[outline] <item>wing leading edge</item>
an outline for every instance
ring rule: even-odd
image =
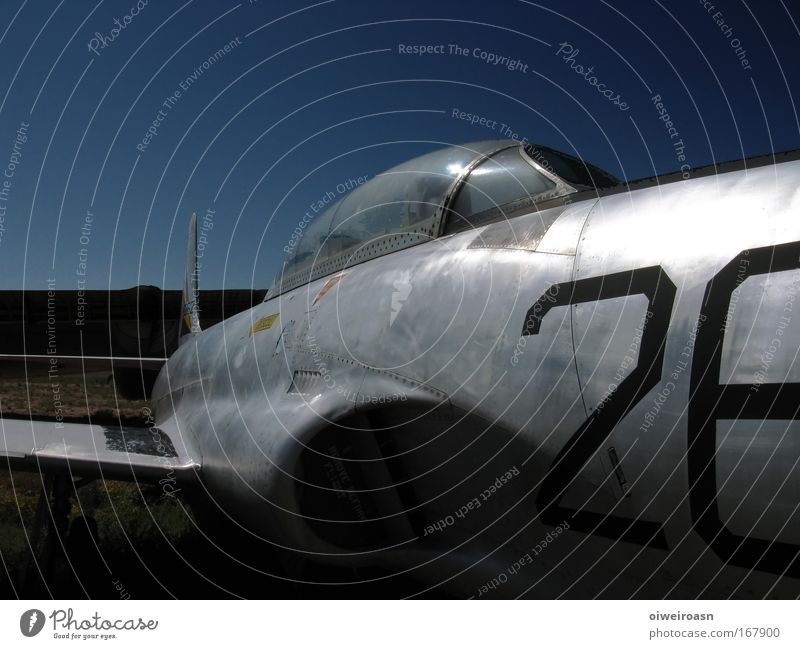
[[[153,426],[147,427],[114,426],[21,419],[0,418],[0,461],[5,457],[10,469],[46,473],[52,471],[66,471],[75,476],[146,482],[159,482],[166,478],[171,481],[185,482],[194,478],[200,466],[191,456],[177,434],[171,437],[163,429]]]

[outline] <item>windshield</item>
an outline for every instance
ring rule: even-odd
[[[519,147],[513,147],[501,151],[482,162],[473,169],[460,188],[449,213],[445,233],[449,234],[469,228],[474,228],[492,221],[507,217],[522,210],[530,210],[537,200],[541,200],[551,197],[556,184],[536,169],[523,158]]]
[[[295,248],[289,255],[270,293],[282,292],[367,259],[430,240],[437,236],[441,213],[440,208],[451,187],[473,160],[495,150],[499,142],[491,141],[453,146],[421,156],[386,171],[353,191],[323,213],[309,225]]]

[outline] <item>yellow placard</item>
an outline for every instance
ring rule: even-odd
[[[259,331],[266,330],[270,329],[280,314],[275,314],[265,316],[257,320],[251,327],[250,331],[250,335],[251,335]]]

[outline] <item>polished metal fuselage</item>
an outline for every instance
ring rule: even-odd
[[[800,592],[800,431],[797,423],[800,335],[800,162],[791,162],[598,197],[590,196],[394,252],[282,294],[201,333],[180,348],[163,369],[153,394],[158,426],[182,437],[202,465],[202,483],[215,508],[271,545],[311,560],[350,566],[381,566],[390,574],[407,574],[429,586],[468,596],[675,596],[797,596]]]

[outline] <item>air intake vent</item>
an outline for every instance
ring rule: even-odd
[[[310,394],[316,390],[321,378],[321,372],[312,370],[294,370],[292,381],[288,391],[289,394],[299,394],[303,395]]]

